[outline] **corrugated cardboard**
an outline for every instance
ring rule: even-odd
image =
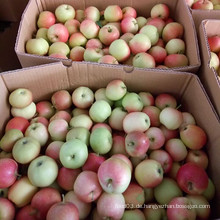
[[[36,25],[37,17],[41,11],[46,10],[54,11],[56,7],[62,3],[66,3],[71,5],[77,9],[84,9],[88,6],[92,5],[96,6],[99,10],[103,10],[110,4],[117,4],[122,7],[127,6],[131,6],[136,9],[138,14],[149,18],[151,8],[157,3],[166,3],[169,7],[171,11],[171,17],[176,21],[180,22],[184,27],[185,32],[184,35],[184,39],[186,43],[186,54],[189,59],[189,66],[185,67],[177,68],[173,68],[173,70],[183,71],[187,71],[196,73],[200,65],[200,59],[199,55],[197,38],[195,29],[192,17],[190,12],[184,1],[186,0],[178,0],[173,1],[167,0],[162,0],[158,1],[152,0],[147,1],[123,0],[102,1],[96,0],[84,0],[80,1],[72,0],[58,0],[54,1],[50,0],[44,0],[40,1],[34,0],[30,0],[22,16],[22,17],[16,41],[15,50],[18,57],[22,66],[22,67],[26,67],[36,65],[49,63],[57,61],[61,61],[59,59],[32,55],[25,53],[25,44],[28,39],[32,38],[33,34],[36,33],[37,28]],[[71,65],[72,61],[70,59],[62,61],[66,65]]]
[[[26,5],[28,2],[28,0],[21,0],[17,1],[11,0],[0,0],[0,20],[3,21],[7,21],[16,22],[20,21],[20,19],[24,9],[25,9]]]
[[[40,100],[50,99],[53,92],[60,89],[67,89],[71,92],[75,88],[81,85],[88,86],[94,90],[101,87],[105,87],[109,81],[117,78],[121,79],[126,83],[128,90],[137,92],[142,91],[148,91],[155,95],[163,92],[167,92],[173,94],[181,105],[181,109],[192,113],[196,120],[197,124],[205,130],[208,136],[207,149],[209,156],[209,174],[213,181],[216,187],[216,197],[211,205],[213,218],[220,218],[220,169],[219,164],[220,146],[220,122],[208,97],[198,77],[194,74],[186,72],[180,72],[157,70],[151,70],[145,71],[140,69],[127,73],[121,65],[114,68],[110,65],[104,65],[80,63],[74,63],[69,67],[65,67],[61,62],[39,66],[26,68],[14,71],[5,72],[0,75],[0,88],[1,92],[0,107],[0,134],[3,134],[5,125],[10,117],[10,110],[8,102],[8,97],[11,91],[17,88],[22,87],[30,88],[33,93],[35,103]]]
[[[200,73],[199,71],[199,76],[213,104],[219,116],[220,114],[220,100],[219,96],[220,92],[220,82],[217,76],[217,72],[212,68],[212,70],[209,66],[210,60],[210,49],[208,43],[208,37],[211,36],[216,35],[220,35],[220,20],[213,19],[203,20],[200,26],[199,33],[199,37],[201,56],[202,63]]]

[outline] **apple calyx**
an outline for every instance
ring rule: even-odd
[[[111,188],[112,186],[112,179],[108,179],[107,184],[107,188]]]
[[[187,188],[189,191],[193,190],[193,184],[190,180],[187,184]]]

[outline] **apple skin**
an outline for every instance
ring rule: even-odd
[[[162,219],[167,219],[166,212],[164,208],[156,208],[158,207],[158,203],[154,202],[149,202],[151,203],[148,203],[146,208],[143,209],[143,214],[144,212],[145,219],[153,219],[157,220]]]
[[[59,110],[65,110],[71,107],[72,103],[72,101],[70,93],[66,90],[61,90],[54,92],[51,97],[51,102],[56,109]]]
[[[156,45],[152,47],[151,47],[148,52],[152,57],[153,55],[154,61],[155,59],[156,64],[162,64],[164,61],[167,55],[167,53],[166,49],[160,46],[156,46]]]
[[[128,133],[125,138],[125,146],[126,152],[130,155],[128,156],[135,157],[140,157],[146,154],[148,150],[150,145],[150,141],[148,137],[146,136],[144,132],[137,131],[133,131],[133,132]]]
[[[9,188],[8,195],[8,199],[14,203],[16,207],[20,208],[30,203],[32,198],[38,190],[38,187],[37,187],[32,184],[27,176],[22,176],[20,179],[16,180],[16,182]]]
[[[25,48],[27,53],[30,54],[38,55],[42,56],[47,54],[49,49],[49,45],[47,41],[43,38],[32,38],[34,39],[29,39],[26,43]]]
[[[75,19],[79,21],[80,22],[82,22],[85,18],[84,10],[80,9],[76,9]]]
[[[121,21],[120,24],[122,33],[131,33],[136,34],[138,30],[138,24],[135,18],[130,16],[126,16],[128,17],[124,17]]]
[[[123,13],[121,8],[117,5],[110,5],[106,7],[104,11],[104,19],[109,22],[116,22],[121,20],[123,16]]]
[[[84,133],[88,133],[86,136],[90,136],[89,135],[89,131],[91,128],[93,124],[93,122],[91,118],[86,114],[79,114],[81,115],[73,116],[69,122],[69,126],[72,128],[78,128],[79,130],[79,127],[84,128],[88,130],[87,132],[83,131]],[[84,139],[86,142],[87,137],[86,139]],[[71,135],[70,136],[71,138]],[[82,136],[83,138],[83,135]]]
[[[164,61],[164,65],[169,68],[173,68],[177,67],[188,66],[189,62],[188,57],[184,54],[169,54],[171,55],[167,55]]]
[[[9,200],[6,198],[4,198],[0,197],[0,213],[1,219],[6,220],[13,220],[15,216],[15,207],[13,203]]]
[[[114,64],[118,64],[118,61],[115,59],[116,58],[110,55],[105,55],[101,57],[100,57],[98,61],[98,63]]]
[[[68,30],[69,34],[69,36],[73,34],[74,33],[79,32],[80,22],[78,20],[74,19],[71,19],[67,20],[64,24]]]
[[[133,112],[139,112],[143,109],[143,105],[142,101],[140,97],[137,93],[133,92],[132,92],[125,94],[123,98],[122,99],[122,106],[128,113]]]
[[[146,24],[148,25],[152,25],[156,27],[158,31],[159,35],[159,37],[161,37],[163,29],[166,24],[164,20],[163,19],[159,17],[154,17],[156,18],[151,18],[147,20]]]
[[[184,219],[184,218],[186,219],[195,220],[196,218],[196,214],[195,209],[191,208],[187,208],[191,206],[192,206],[192,202],[186,197],[185,197],[179,196],[181,197],[176,197],[172,199],[168,205],[167,212],[167,216],[169,220],[173,220]],[[179,208],[178,206],[182,207],[184,208]]]
[[[55,42],[51,44],[49,48],[48,55],[50,56],[52,55],[54,57],[57,55],[55,54],[60,55],[61,59],[62,57],[67,58],[67,56],[68,56],[70,52],[70,48],[69,47],[66,43],[62,42]]]
[[[58,202],[61,202],[61,196],[60,192],[56,189],[51,187],[44,187],[46,188],[42,188],[37,192],[35,193],[31,200],[31,206],[38,211],[37,218],[38,219],[45,219],[48,211],[50,207],[54,204]],[[42,205],[43,203],[43,207]]]
[[[33,160],[31,162],[28,167],[27,174],[30,181],[34,186],[40,187],[44,187],[48,186],[54,182],[57,177],[58,173],[58,166],[55,160],[45,155],[41,155],[43,156],[39,156]]]
[[[144,52],[139,52],[141,53],[138,53],[133,57],[132,64],[134,67],[143,68],[154,68],[156,67],[156,63],[153,57],[153,56],[148,53]]]
[[[147,24],[141,28],[139,32],[140,33],[145,34],[150,39],[151,45],[152,46],[156,44],[158,42],[159,38],[159,33],[157,27],[156,27],[153,25]]]
[[[67,4],[61,4],[57,7],[56,7],[55,11],[55,15],[58,22],[64,23],[68,20],[73,19],[75,16],[75,10],[71,5]]]
[[[85,46],[87,42],[87,38],[80,32],[76,32],[76,33],[71,34],[69,38],[69,44],[70,48],[74,48],[76,46],[80,46],[84,47]]]
[[[82,127],[74,127],[70,130],[69,130],[66,136],[66,141],[73,139],[78,139],[82,141],[87,145],[89,144],[89,142],[90,132],[88,128]],[[77,117],[76,115],[75,117]]]
[[[94,152],[100,154],[104,154],[108,153],[111,149],[112,145],[112,135],[110,131],[107,128],[101,127],[92,131],[90,135],[90,139],[89,142],[91,147]]]
[[[131,179],[131,171],[129,167],[123,160],[116,158],[109,158],[103,162],[100,166],[98,170],[98,176],[99,182],[105,192],[110,193],[115,193],[119,194],[124,192],[127,188],[130,183]]]
[[[64,201],[66,202],[70,202],[74,204],[77,208],[79,212],[79,219],[86,219],[90,214],[92,207],[92,203],[86,203],[79,199],[76,194],[73,190],[69,190],[65,195],[64,197]]]
[[[137,17],[137,12],[135,8],[130,6],[126,6],[122,8],[123,18],[127,17],[128,16],[135,18]]]
[[[55,114],[55,109],[50,101],[40,101],[36,103],[36,109],[38,116],[41,116],[46,118],[49,119]]]
[[[133,169],[133,166],[131,161],[129,157],[129,156],[122,154],[119,153],[112,155],[111,158],[114,158],[124,161],[128,166],[132,173]]]
[[[54,24],[55,24],[56,20],[56,18],[54,14],[55,13],[53,13],[50,11],[43,11],[41,12],[40,12],[37,20],[37,24],[38,28],[47,28],[47,29]]]
[[[86,48],[84,52],[84,53],[83,57],[85,61],[94,62],[98,62],[98,61],[104,54],[102,49],[96,48]]]
[[[101,39],[93,38],[91,40],[90,38],[87,42],[85,47],[88,48],[97,48],[102,49],[103,47],[103,45],[101,41],[99,40]]]
[[[208,186],[204,192],[201,194],[206,197],[205,198],[209,201],[210,201],[214,198],[215,194],[215,189],[216,191],[215,186],[212,180],[209,178],[208,185]]]
[[[160,94],[156,96],[155,101],[155,106],[162,110],[163,109],[166,107],[171,107],[176,108],[177,106],[177,101],[175,97],[171,94],[167,93],[160,93]]]
[[[59,159],[59,153],[61,146],[65,143],[62,141],[54,141],[50,142],[47,146],[45,150],[45,155],[50,157],[57,161],[58,163],[60,162]]]
[[[68,29],[64,25],[64,24],[59,23],[55,23],[55,24],[49,27],[47,34],[47,36],[50,42],[54,43],[55,42],[64,42],[64,43],[68,41],[69,35]]]
[[[163,178],[163,169],[160,163],[155,160],[151,159],[146,159],[142,161],[136,166],[134,173],[135,177],[135,178],[139,185],[145,188],[152,187],[154,187],[160,184]],[[148,177],[150,176],[151,178]]]
[[[109,153],[110,156],[111,154],[111,156],[115,154],[124,154],[125,156],[129,156],[128,155],[125,149],[125,136],[123,135],[113,135],[113,140],[112,147]]]
[[[206,133],[202,128],[197,125],[190,124],[185,126],[180,130],[180,137],[183,142],[189,149],[198,150],[202,148],[206,143],[207,141],[207,137]]]
[[[178,171],[181,166],[182,165],[178,162],[174,162],[174,160],[172,166],[170,170],[167,174],[167,176],[175,180],[176,180],[176,178]]]
[[[217,71],[219,68],[220,63],[219,58],[217,54],[213,52],[210,52],[210,60],[209,64],[210,68],[213,68]]]
[[[143,16],[139,16],[135,18],[137,19],[136,20],[138,24],[138,30],[139,30],[144,26],[145,26],[147,22],[147,18]]]
[[[87,19],[83,20],[80,24],[80,32],[88,39],[96,38],[98,35],[100,28],[94,21],[89,19]]]
[[[74,183],[77,177],[81,172],[81,169],[79,168],[75,169],[71,169],[64,167],[62,167],[60,168],[59,169],[57,178],[57,182],[60,187],[65,190],[68,191],[72,190],[73,188]]]
[[[139,220],[145,220],[145,217],[143,213],[140,209],[136,208],[137,209],[129,210],[125,210],[123,216],[122,215],[122,220],[130,220],[134,219]]]
[[[12,107],[18,108],[22,108],[26,107],[31,104],[31,103],[33,100],[33,95],[31,91],[29,89],[25,88],[20,88],[16,89],[10,93],[9,98],[9,102]]]
[[[32,204],[28,204],[24,206],[19,209],[16,213],[16,220],[24,220],[22,219],[29,220],[37,220],[38,218],[38,211],[34,208],[30,205]]]
[[[164,204],[162,205],[168,204],[173,198],[183,196],[183,192],[182,191],[175,180],[171,178],[167,177],[164,177],[162,181],[159,185],[154,188],[154,196],[156,200],[159,204]]]
[[[177,182],[181,189],[188,194],[193,195],[197,195],[201,194],[205,191],[208,186],[208,176],[205,170],[194,163],[190,162],[186,163],[179,168],[177,175]]]
[[[146,113],[149,116],[151,124],[151,127],[159,127],[161,124],[159,118],[159,117],[161,110],[157,107],[153,105],[149,105],[151,106],[145,106],[142,110],[142,112]]]
[[[60,150],[60,160],[63,166],[67,168],[74,169],[75,169],[79,168],[83,166],[88,157],[88,148],[86,144],[80,140],[78,139],[71,139],[73,140],[66,141],[62,146]]]
[[[97,212],[99,217],[100,215],[101,219],[108,218],[117,219],[121,219],[123,215],[125,208],[125,200],[122,194],[118,193],[109,193],[103,192],[101,196],[99,198],[97,202]]]
[[[69,123],[71,119],[71,115],[70,112],[69,112],[66,110],[59,110],[61,111],[56,111],[56,113],[49,119],[49,123],[50,122],[56,119],[62,119]]]
[[[94,6],[88,6],[84,11],[85,19],[90,19],[96,22],[100,20],[100,11]]]
[[[6,152],[11,152],[13,148],[13,147],[17,140],[18,140],[24,136],[22,132],[18,129],[11,129],[4,133],[4,134],[0,140],[0,149]]]
[[[213,10],[214,8],[213,4],[212,2],[208,0],[207,1],[201,0],[197,0],[199,1],[194,2],[191,7],[193,8],[191,9],[195,9],[208,10]]]
[[[18,168],[18,164],[14,159],[8,158],[4,158],[0,159],[0,177],[1,175],[0,184],[0,188],[7,188],[11,186],[16,181],[17,177]]]
[[[76,61],[82,61],[84,60],[84,56],[85,48],[81,46],[77,46],[73,47],[70,51],[70,55],[69,55],[71,60]]]
[[[155,18],[158,17],[164,19],[162,20],[166,20],[169,17],[170,13],[169,7],[166,4],[160,3],[156,4],[151,8],[150,14],[151,18]]]
[[[212,37],[208,37],[208,41],[211,53],[212,52],[218,53],[220,50],[220,37],[218,36],[210,36]]]
[[[72,220],[79,219],[79,212],[77,208],[73,203],[69,202],[62,202],[64,201],[56,203],[55,204],[51,206],[47,213],[46,219],[49,220]]]
[[[74,183],[73,187],[74,191],[78,198],[84,202],[89,203],[96,201],[102,193],[102,191],[103,191],[98,179],[97,173],[92,171],[82,171],[77,177]]]
[[[168,140],[172,138],[178,138],[179,136],[179,130],[178,129],[172,130],[171,130],[167,128],[163,125],[161,124],[159,127],[162,131],[165,137],[165,142]]]
[[[19,117],[19,116],[17,117],[13,117],[10,119],[8,121],[5,127],[5,132],[7,132],[9,130],[13,129],[17,129],[19,130],[24,134],[27,128],[30,124],[30,122],[28,121],[29,120],[23,117]]]
[[[165,51],[166,50],[168,55],[171,54],[185,54],[185,43],[182,39],[176,38],[172,38],[174,39],[169,40],[166,45],[165,47]]]
[[[146,113],[142,112],[129,112],[125,117],[123,121],[123,131],[124,129],[125,133],[129,133],[133,131],[140,131],[145,132],[150,126],[150,119],[148,115]]]

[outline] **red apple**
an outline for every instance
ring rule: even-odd
[[[54,92],[51,97],[51,101],[54,107],[58,110],[65,110],[71,107],[72,103],[72,101],[70,93],[66,90],[61,90]]]
[[[51,25],[48,30],[47,35],[47,36],[51,43],[52,42],[66,42],[68,41],[69,35],[68,29],[63,25],[65,24],[58,23],[54,23],[56,24]]]
[[[26,130],[30,123],[26,118],[22,117],[12,117],[7,123],[5,128],[5,132],[7,132],[9,130],[13,129],[17,129],[21,131],[22,131],[23,135],[24,134]]]
[[[15,217],[15,207],[13,203],[9,200],[6,198],[4,198],[0,197],[0,216],[2,220],[13,220]]]

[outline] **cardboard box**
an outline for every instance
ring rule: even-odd
[[[4,21],[8,21],[15,22],[20,21],[21,16],[28,2],[28,0],[22,0],[16,1],[10,0],[4,1],[6,0],[0,0],[0,6],[1,4],[0,11],[0,20]]]
[[[214,106],[215,107],[218,114],[220,117],[220,100],[219,96],[220,92],[220,81],[217,73],[214,69],[209,67],[210,59],[210,49],[208,43],[208,37],[216,35],[220,35],[220,20],[213,19],[209,19],[207,20],[203,20],[200,26],[199,33],[199,43],[200,47],[202,64],[199,72],[199,76]]]
[[[213,181],[216,187],[216,196],[211,204],[212,212],[212,219],[220,218],[220,173],[219,160],[220,150],[219,146],[220,142],[220,122],[202,85],[199,79],[195,74],[184,72],[180,72],[157,70],[150,70],[146,71],[138,69],[130,73],[125,72],[123,68],[119,66],[115,68],[105,65],[78,63],[73,63],[71,67],[66,67],[60,62],[58,63],[48,64],[35,67],[26,68],[14,71],[5,72],[0,75],[0,88],[1,92],[0,107],[0,134],[3,135],[5,126],[10,117],[10,107],[8,103],[8,99],[10,92],[19,87],[25,87],[30,89],[33,93],[34,101],[49,100],[53,92],[62,89],[66,89],[71,92],[77,87],[82,85],[87,86],[94,90],[106,86],[108,82],[114,79],[122,79],[127,86],[129,91],[148,91],[155,95],[163,92],[167,92],[173,94],[181,105],[181,110],[191,112],[196,120],[197,124],[205,130],[208,136],[208,141],[206,147],[209,157],[209,174]]]
[[[100,1],[84,0],[80,1],[72,0],[73,1],[68,0],[64,1],[60,0],[52,1],[46,0],[40,1],[34,0],[30,0],[22,16],[22,17],[17,37],[15,48],[16,53],[21,63],[22,67],[26,67],[36,65],[50,63],[61,60],[58,59],[40,56],[32,55],[25,53],[25,45],[28,39],[32,38],[37,29],[36,24],[37,18],[40,12],[44,10],[55,11],[56,7],[62,3],[66,3],[71,5],[77,9],[84,9],[89,6],[92,5],[96,6],[99,10],[103,10],[110,4],[117,4],[122,7],[127,6],[133,6],[137,11],[138,15],[142,16],[149,17],[151,8],[157,3],[166,3],[169,7],[171,11],[170,15],[176,21],[181,23],[184,27],[184,38],[186,45],[186,54],[189,59],[189,66],[185,67],[177,68],[172,68],[175,70],[192,72],[196,73],[200,65],[200,59],[199,55],[197,38],[192,17],[190,12],[184,1],[184,0],[173,1],[165,0],[156,1],[152,0],[146,1],[125,1],[127,0],[120,1],[116,0],[110,1]],[[71,65],[72,61],[70,59],[62,61],[66,65]]]

